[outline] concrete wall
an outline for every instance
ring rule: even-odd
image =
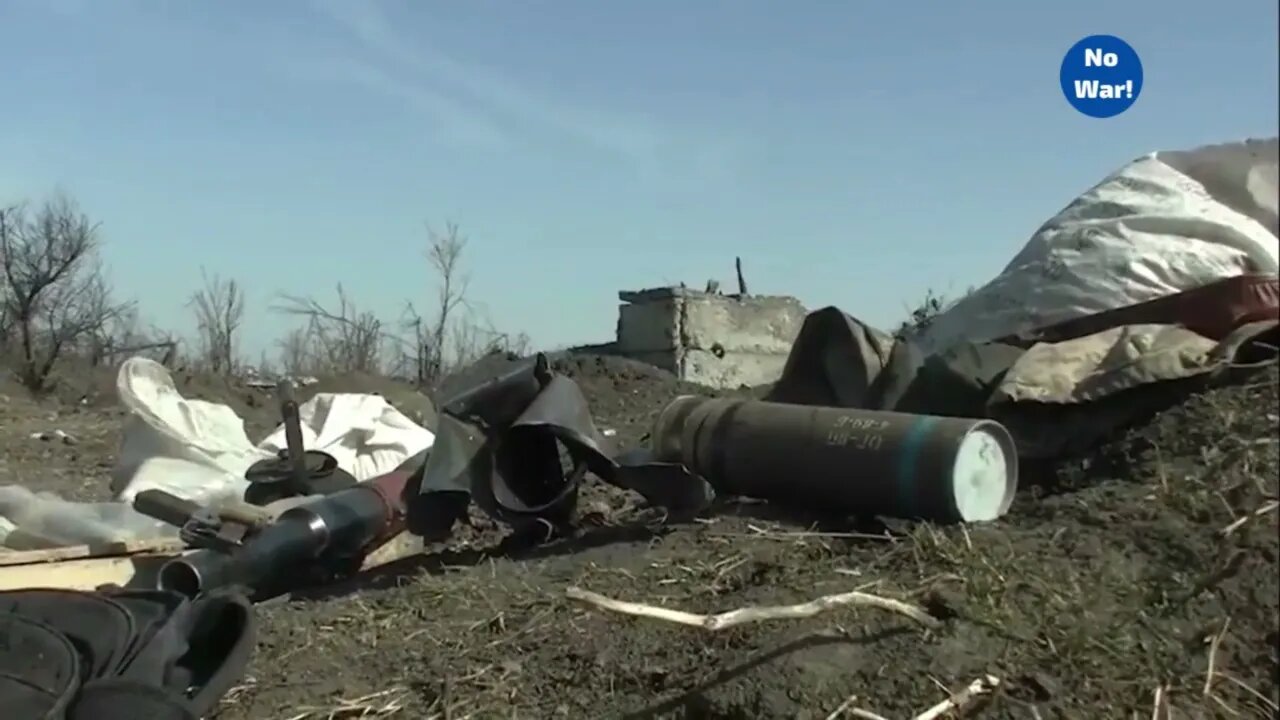
[[[794,298],[782,296],[734,296],[702,292],[676,287],[621,293],[616,348],[617,353],[670,370],[683,380],[720,388],[733,388],[743,385],[755,386],[775,381],[780,375],[791,347],[806,314],[805,308]]]

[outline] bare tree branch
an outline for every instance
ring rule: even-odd
[[[239,329],[243,321],[245,308],[243,288],[233,279],[224,279],[218,276],[209,277],[202,269],[203,287],[190,297],[188,305],[194,312],[197,322],[201,356],[200,361],[215,373],[230,374],[235,371],[237,356],[237,338]]]
[[[355,372],[377,373],[383,370],[383,352],[385,340],[382,321],[370,312],[361,311],[348,298],[340,283],[337,287],[337,307],[328,308],[314,299],[282,294],[274,311],[307,318],[306,335],[290,337],[292,354],[306,356],[315,370],[334,373]],[[286,366],[299,361],[299,357],[282,360]]]
[[[448,223],[443,231],[437,232],[428,226],[429,241],[426,256],[437,278],[437,290],[432,314],[426,319],[411,302],[407,305],[402,326],[412,339],[403,344],[412,345],[412,352],[406,355],[404,364],[412,365],[414,374],[421,386],[433,385],[455,368],[469,364],[485,354],[493,351],[522,352],[528,348],[527,336],[512,337],[495,330],[483,311],[468,298],[470,277],[463,272],[462,257],[468,243],[456,224]]]
[[[295,377],[313,374],[317,370],[315,360],[312,337],[307,327],[293,329],[278,342],[279,350],[278,361],[282,372],[286,375]]]
[[[136,306],[126,306],[99,329],[91,334],[87,342],[87,358],[90,364],[95,367],[116,362],[123,356],[146,354],[170,367],[177,351],[177,343],[172,333],[154,326],[144,329]]]
[[[19,371],[22,382],[34,391],[47,389],[52,369],[67,349],[84,349],[131,305],[114,303],[97,255],[99,243],[96,227],[67,196],[55,195],[32,213],[24,204],[0,210],[0,273],[2,280],[3,327],[17,336],[19,351]]]
[[[437,232],[428,226],[429,243],[427,257],[438,278],[435,320],[427,339],[431,344],[426,354],[427,366],[419,374],[421,381],[434,382],[444,373],[446,361],[446,347],[451,322],[455,313],[465,301],[470,279],[461,274],[461,258],[468,240],[460,233],[456,224],[447,223],[444,232]]]
[[[439,232],[428,226],[427,260],[438,281],[431,314],[424,316],[412,302],[406,303],[398,327],[385,323],[372,313],[359,311],[339,285],[336,306],[325,306],[311,298],[283,295],[274,310],[307,318],[307,325],[289,334],[280,346],[280,363],[290,375],[316,372],[381,371],[415,378],[422,387],[432,386],[447,373],[495,350],[524,352],[529,342],[524,335],[512,337],[496,331],[486,320],[485,313],[468,301],[469,279],[463,270],[462,257],[468,241],[452,222]]]

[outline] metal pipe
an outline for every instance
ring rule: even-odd
[[[651,438],[655,460],[680,463],[706,480],[720,493],[760,498],[786,504],[866,515],[925,519],[943,522],[993,520],[1008,511],[1018,482],[1017,450],[1009,431],[994,421],[691,396],[682,396],[668,405],[658,417]]]
[[[202,550],[169,561],[161,567],[157,581],[159,589],[174,591],[192,597],[208,590],[225,585],[245,586],[266,594],[279,587],[305,581],[307,575],[320,571],[343,570],[346,562],[361,556],[401,531],[404,523],[403,493],[409,473],[393,472],[283,512],[274,522],[254,534],[239,547],[229,552]]]
[[[294,395],[294,386],[291,379],[285,377],[279,381],[277,387],[286,442],[286,451],[289,463],[293,487],[297,489],[302,488],[309,474],[307,465],[298,404]]]

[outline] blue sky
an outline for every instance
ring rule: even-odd
[[[338,280],[366,308],[394,316],[408,299],[427,300],[434,284],[423,258],[425,223],[457,222],[467,235],[472,294],[502,329],[527,331],[540,346],[603,341],[613,335],[618,290],[716,277],[731,285],[734,255],[742,255],[753,292],[797,295],[812,309],[832,303],[875,324],[891,325],[929,288],[954,292],[992,277],[1045,219],[1111,170],[1145,152],[1277,133],[1277,3],[1273,0],[858,2],[854,0],[498,0],[276,1],[0,0],[0,202],[35,198],[61,186],[102,224],[109,266],[120,292],[137,299],[149,320],[178,331],[192,326],[184,302],[205,269],[241,280],[249,294],[246,350],[255,355],[293,322],[268,311],[276,292],[329,294]],[[1063,99],[1057,74],[1064,52],[1082,36],[1116,34],[1133,44],[1145,64],[1145,85],[1132,110],[1105,121],[1079,115]]]

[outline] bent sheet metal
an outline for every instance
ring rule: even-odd
[[[588,472],[613,485],[636,492],[674,516],[692,515],[704,509],[714,496],[709,485],[678,465],[653,463],[645,454],[613,455],[592,420],[586,398],[573,380],[553,372],[548,356],[540,354],[477,383],[442,405],[436,441],[417,477],[419,497],[410,506],[410,530],[426,538],[443,538],[463,515],[470,500],[489,515],[515,527],[543,521],[562,526],[568,524],[576,505],[578,488]]]

